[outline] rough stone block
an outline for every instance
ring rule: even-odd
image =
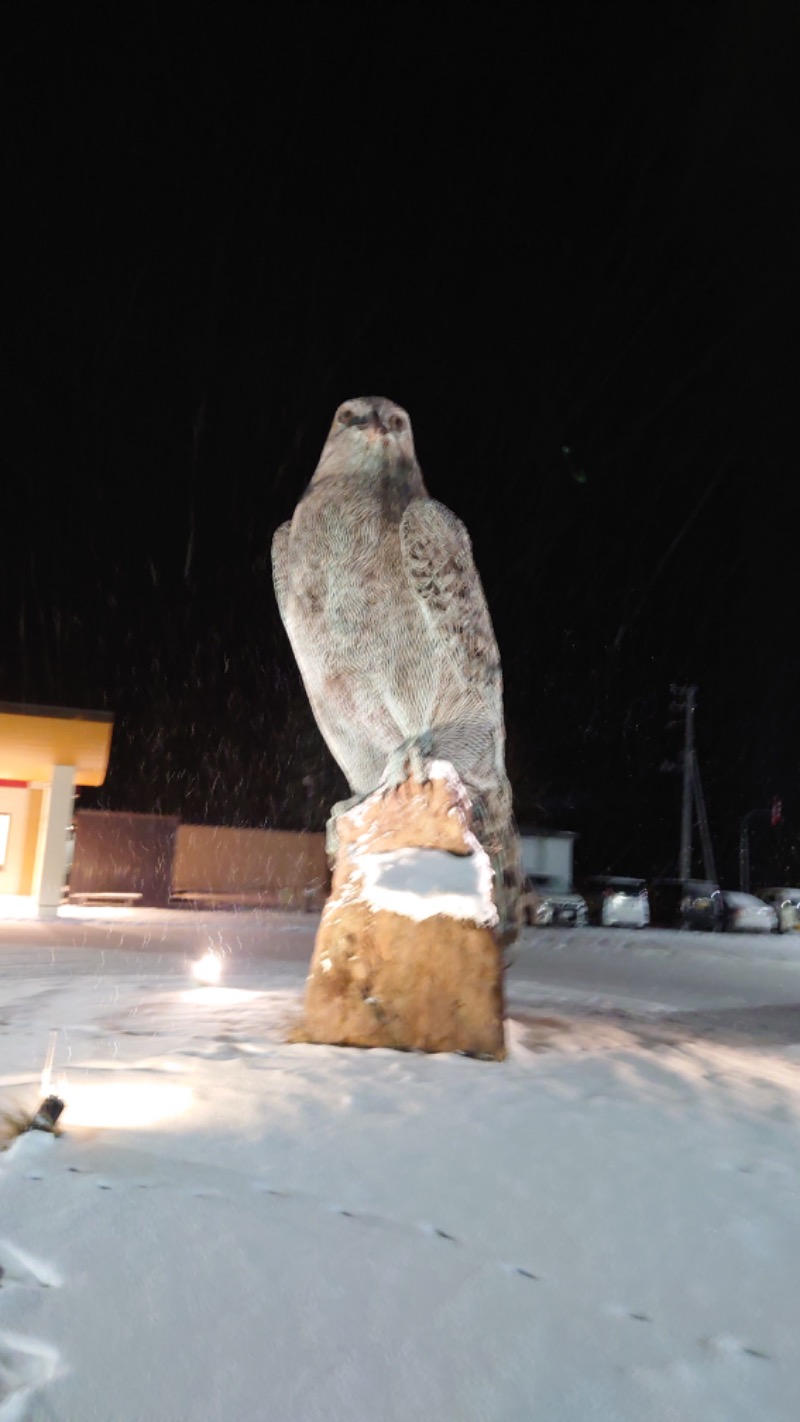
[[[504,1057],[502,956],[494,931],[497,920],[489,859],[471,831],[469,799],[451,766],[435,762],[425,783],[410,779],[396,789],[380,790],[338,820],[339,850],[330,897],[323,911],[307,985],[303,1036],[308,1041],[367,1047],[380,1046],[431,1052],[455,1051],[493,1058]]]

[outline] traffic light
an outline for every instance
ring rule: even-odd
[[[772,803],[771,812],[771,823],[772,827],[776,827],[782,822],[782,803],[780,799],[774,798]]]

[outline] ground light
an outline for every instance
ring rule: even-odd
[[[65,1104],[63,1100],[54,1094],[50,1094],[44,1099],[30,1123],[28,1129],[45,1131],[51,1133],[55,1131],[58,1121],[64,1109]]]
[[[40,1086],[45,1097],[27,1129],[54,1133],[62,1115],[64,1127],[105,1127],[119,1129],[144,1128],[183,1114],[192,1105],[193,1093],[190,1087],[160,1083],[116,1080],[86,1083],[70,1079],[63,1072],[59,1075],[56,1094],[51,1088],[56,1033],[52,1032]]]
[[[220,951],[210,948],[202,957],[192,962],[190,969],[192,976],[202,986],[184,991],[182,997],[184,1002],[207,1007],[232,1005],[251,1001],[260,996],[260,992],[244,989],[224,988],[219,985],[223,969],[223,956]]]
[[[207,986],[212,986],[218,984],[221,978],[223,965],[221,954],[210,948],[202,957],[194,962],[191,969],[192,974],[197,981]]]

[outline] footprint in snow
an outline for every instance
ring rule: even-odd
[[[541,1276],[530,1270],[522,1266],[510,1264],[503,1264],[501,1267],[508,1273],[514,1274],[531,1281],[541,1281]]]
[[[725,1334],[699,1339],[702,1346],[712,1352],[723,1356],[732,1357],[743,1355],[758,1360],[767,1361],[771,1360],[771,1355],[765,1351],[747,1344],[736,1338]]]
[[[14,1285],[30,1288],[41,1288],[60,1287],[62,1280],[58,1272],[51,1264],[36,1257],[4,1240],[0,1240],[0,1287]]]
[[[0,1417],[21,1421],[27,1414],[26,1402],[35,1390],[49,1382],[55,1374],[59,1363],[59,1354],[54,1348],[40,1340],[0,1331]]]
[[[427,1223],[423,1223],[419,1225],[420,1232],[431,1237],[437,1237],[452,1242],[458,1242],[455,1236],[441,1228],[432,1224]]]
[[[633,1321],[640,1323],[653,1323],[653,1318],[646,1312],[642,1310],[633,1310],[626,1306],[615,1304],[605,1306],[604,1311],[615,1317]]]

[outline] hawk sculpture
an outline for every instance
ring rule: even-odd
[[[397,405],[381,396],[347,400],[337,411],[315,473],[292,518],[277,530],[272,545],[274,583],[279,607],[320,731],[358,799],[382,783],[397,784],[405,777],[407,765],[423,775],[425,759],[451,761],[473,799],[475,833],[493,859],[499,898],[518,880],[518,849],[505,764],[501,666],[498,648],[466,528],[450,510],[429,496],[417,461],[409,416]]]

